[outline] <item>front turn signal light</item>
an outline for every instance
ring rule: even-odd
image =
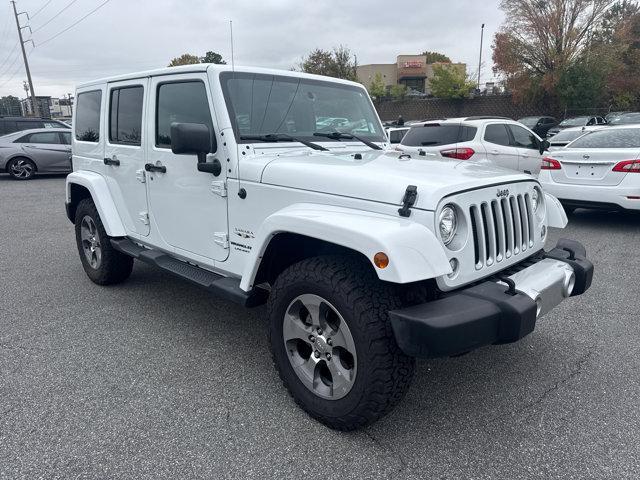
[[[389,264],[389,260],[388,256],[384,253],[383,252],[379,252],[374,255],[373,260],[376,267],[382,269],[386,268]]]

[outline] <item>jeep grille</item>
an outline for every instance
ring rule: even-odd
[[[534,228],[531,201],[529,194],[519,193],[498,199],[471,205],[469,211],[472,228],[476,271],[525,252],[534,246]]]

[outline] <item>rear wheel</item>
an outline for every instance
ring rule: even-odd
[[[28,180],[32,178],[35,174],[36,170],[36,166],[34,162],[27,158],[21,157],[10,160],[7,166],[7,171],[13,179],[22,180]]]
[[[379,282],[376,275],[366,263],[343,256],[327,256],[307,259],[291,266],[280,275],[274,284],[269,300],[270,340],[274,363],[285,386],[296,402],[313,417],[330,427],[341,430],[351,430],[365,426],[386,414],[402,399],[411,382],[415,361],[399,351],[388,318],[388,311],[400,307],[400,301],[392,289]]]
[[[101,285],[108,285],[122,282],[130,276],[133,266],[134,259],[114,249],[105,230],[94,203],[91,199],[84,199],[79,204],[76,210],[75,227],[77,246],[83,267],[88,277],[95,283]]]

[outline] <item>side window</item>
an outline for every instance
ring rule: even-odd
[[[13,143],[26,143],[29,141],[30,135],[31,134],[26,134],[28,135],[24,135],[13,141]]]
[[[596,119],[597,118],[594,117],[590,118],[587,124],[587,126],[591,126],[596,124]]]
[[[157,92],[156,123],[156,136],[155,143],[158,148],[171,148],[170,128],[172,123],[200,123],[208,125],[213,134],[212,120],[204,83],[200,81],[186,81],[184,82],[168,83],[159,85]]]
[[[505,124],[491,124],[487,125],[484,136],[484,141],[491,143],[506,146],[510,146],[510,138]]]
[[[140,146],[141,140],[143,100],[144,91],[142,86],[117,88],[111,91],[109,121],[109,141],[112,143],[117,143]]]
[[[71,144],[71,136],[70,132],[60,132],[59,134],[61,138],[62,142],[62,144],[69,145]]]
[[[24,138],[28,137],[28,139],[22,141],[22,143],[37,144],[59,144],[60,140],[59,136],[57,132],[40,132],[38,133],[33,133],[29,135],[21,138]]]
[[[102,91],[92,91],[78,94],[77,98],[75,130],[76,140],[97,143],[99,140],[101,101]]]
[[[537,149],[536,144],[537,144],[535,136],[527,130],[519,126],[515,125],[508,125],[513,135],[515,147],[533,149]]]

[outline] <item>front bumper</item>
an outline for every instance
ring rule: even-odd
[[[405,354],[416,357],[429,358],[458,355],[486,345],[512,343],[522,338],[534,330],[537,319],[552,309],[567,297],[580,295],[590,287],[593,275],[593,265],[586,257],[586,250],[579,242],[561,239],[553,250],[544,253],[530,265],[511,275],[504,275],[449,294],[438,300],[390,312],[390,318],[397,343]]]

